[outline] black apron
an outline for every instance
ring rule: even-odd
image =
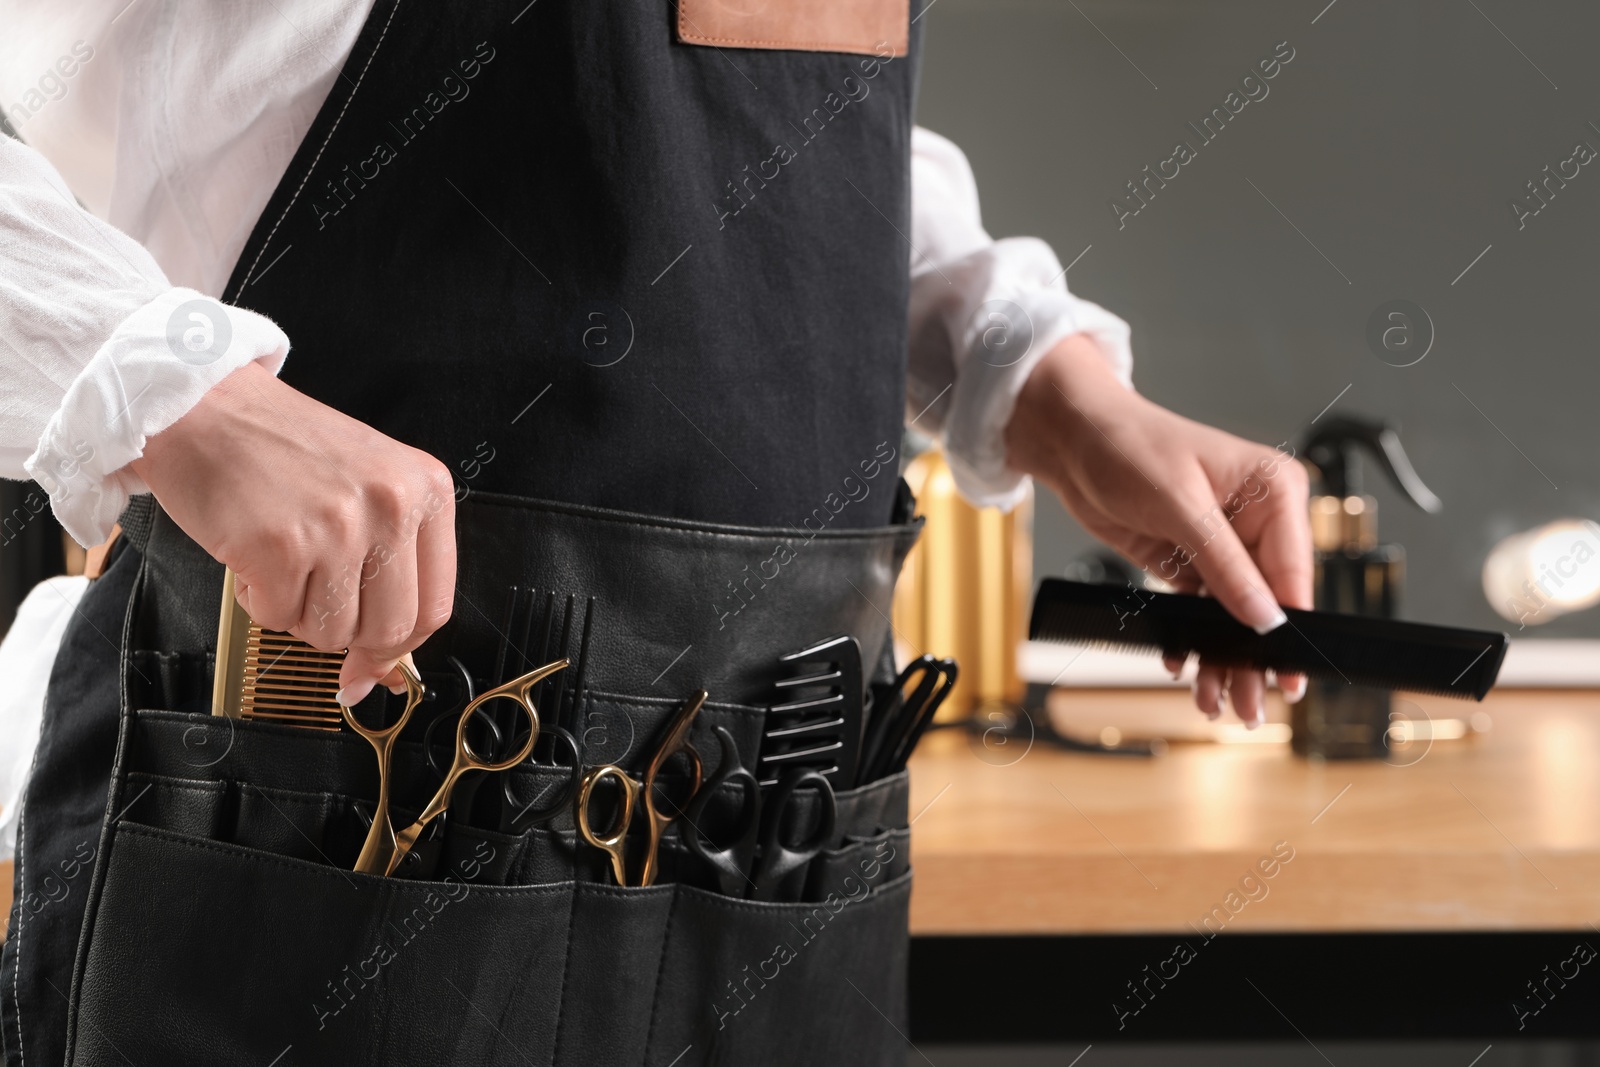
[[[712,691],[693,738],[714,771],[718,724],[754,759],[781,653],[850,632],[883,676],[892,582],[918,530],[895,471],[903,406],[910,135],[917,48],[898,56],[681,44],[668,0],[431,5],[380,1],[242,255],[226,297],[275,318],[296,341],[284,380],[447,463],[458,480],[459,575],[454,619],[416,655],[426,679],[443,677],[452,654],[481,679],[518,648],[500,615],[512,586],[587,603],[585,690],[546,712],[584,734],[588,758],[639,769],[650,737],[690,690]],[[453,826],[430,878],[374,879],[349,873],[350,812],[377,789],[371,753],[360,740],[206,716],[221,571],[146,497],[124,519],[129,532],[86,597],[57,662],[19,836],[14,905],[0,988],[7,1063],[877,1063],[902,1054],[908,885],[905,775],[841,793],[838,835],[793,904],[738,902],[705,889],[684,863],[649,890],[608,886],[597,857],[574,845],[570,819],[513,839]],[[419,761],[399,754],[395,776],[404,795],[432,792]]]

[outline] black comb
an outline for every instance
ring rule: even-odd
[[[773,685],[781,699],[767,708],[757,776],[762,787],[776,786],[781,774],[792,766],[815,771],[827,776],[837,789],[849,788],[855,780],[863,742],[863,671],[859,645],[853,636],[843,635],[779,658],[780,666],[797,668],[801,673],[777,679]]]
[[[1365,616],[1287,609],[1288,623],[1263,636],[1234,619],[1214,598],[1152,592],[1127,586],[1097,585],[1047,577],[1035,597],[1029,627],[1029,639],[1115,648],[1146,648],[1174,658],[1196,653],[1213,662],[1375,687],[1482,700],[1495,682],[1510,641],[1504,633],[1460,629]]]

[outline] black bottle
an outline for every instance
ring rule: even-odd
[[[1397,615],[1404,579],[1405,555],[1402,546],[1377,543],[1377,500],[1360,492],[1358,451],[1365,448],[1403,494],[1425,512],[1439,512],[1441,501],[1422,483],[1406,455],[1392,425],[1355,417],[1334,417],[1312,430],[1304,440],[1302,456],[1316,469],[1310,516],[1316,562],[1314,597],[1317,609],[1346,613],[1390,617]],[[1291,709],[1292,747],[1297,754],[1318,758],[1381,758],[1387,755],[1392,695],[1389,691],[1334,680],[1311,680],[1305,697]]]

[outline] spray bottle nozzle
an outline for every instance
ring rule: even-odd
[[[1336,415],[1307,435],[1303,447],[1303,456],[1320,471],[1321,494],[1343,498],[1360,495],[1359,467],[1354,456],[1358,448],[1365,447],[1402,493],[1425,512],[1435,513],[1441,510],[1442,502],[1421,480],[1405,453],[1395,428],[1386,422]]]

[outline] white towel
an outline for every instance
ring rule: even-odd
[[[9,631],[0,645],[0,861],[14,856],[21,803],[31,771],[40,732],[46,688],[65,629],[89,582],[79,575],[49,578],[34,588],[21,605]]]

